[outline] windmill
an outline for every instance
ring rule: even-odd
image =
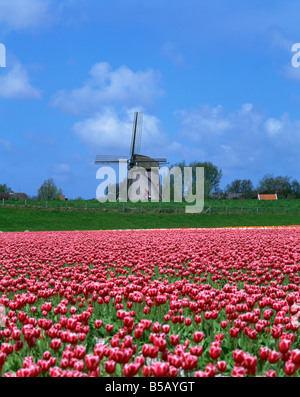
[[[133,182],[137,179],[134,172],[135,167],[143,167],[146,171],[146,175],[147,181],[145,181],[147,188],[148,194],[147,198],[151,198],[150,194],[155,193],[153,196],[161,198],[160,186],[159,188],[159,192],[151,192],[151,186],[153,190],[153,184],[151,183],[153,175],[159,178],[158,169],[161,164],[167,164],[167,158],[153,158],[143,155],[139,154],[141,145],[142,128],[143,120],[143,113],[139,112],[135,112],[134,117],[132,134],[129,157],[124,156],[110,155],[96,155],[95,165],[112,164],[119,164],[119,160],[126,160],[128,165],[128,171],[130,172],[131,176],[128,181],[128,189]]]

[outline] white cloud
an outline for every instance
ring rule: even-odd
[[[48,27],[58,23],[62,26],[68,27],[76,25],[77,26],[83,22],[86,22],[89,18],[86,12],[87,2],[83,2],[82,0],[0,0],[0,30],[6,33],[8,32],[20,30],[22,31]]]
[[[0,75],[0,97],[7,99],[39,99],[41,95],[40,91],[35,88],[31,86],[27,72],[25,68],[20,64],[18,63],[13,66],[14,67],[1,77]]]
[[[52,101],[52,105],[66,112],[77,114],[92,114],[100,110],[104,106],[114,104],[122,104],[122,106],[142,106],[152,104],[155,98],[161,95],[162,91],[158,85],[160,77],[158,73],[151,69],[144,71],[133,71],[126,66],[122,66],[113,71],[111,67],[107,62],[101,62],[94,65],[90,71],[90,78],[81,88],[73,90],[69,92],[65,91],[58,92]]]
[[[274,118],[268,118],[265,123],[265,128],[269,137],[277,137],[282,132],[283,128],[283,123],[278,120]]]
[[[262,175],[264,171],[274,170],[284,168],[294,175],[298,163],[300,139],[300,120],[292,120],[287,112],[278,117],[269,117],[264,110],[258,109],[251,104],[244,104],[238,109],[231,112],[226,111],[222,106],[213,107],[207,106],[202,106],[197,109],[187,109],[176,112],[182,125],[178,135],[184,143],[181,152],[186,158],[196,158],[213,162],[224,170],[224,174],[230,174],[229,170],[235,169],[235,173],[245,171],[250,167]]]
[[[213,107],[206,105],[202,105],[197,108],[187,109],[174,112],[179,118],[182,126],[181,131],[181,135],[190,137],[194,141],[205,140],[210,139],[214,140],[218,137],[226,137],[228,133],[236,130],[245,131],[252,136],[258,133],[262,122],[265,117],[264,113],[254,108],[252,104],[246,103],[241,106],[238,110],[232,112],[228,112],[220,105]]]
[[[196,141],[202,139],[202,135],[212,134],[215,135],[222,135],[225,131],[230,129],[231,125],[231,120],[223,115],[223,107],[220,105],[214,108],[207,106],[203,106],[198,109],[189,109],[181,110],[174,113],[180,118],[182,125],[183,134],[191,138]]]
[[[251,112],[253,108],[253,105],[249,103],[245,103],[247,104],[242,104],[241,109],[241,113],[245,113],[244,114],[248,112]]]
[[[128,156],[130,148],[133,122],[133,109],[124,112],[120,115],[113,109],[106,109],[103,113],[99,113],[88,119],[76,123],[73,127],[74,133],[85,143],[98,152],[98,154],[105,154],[107,153]],[[168,140],[162,129],[161,122],[155,116],[144,114],[143,121],[143,129],[141,143],[141,153],[147,155],[154,156],[157,152],[162,157],[165,153],[165,149],[164,145],[167,145]]]
[[[49,9],[51,2],[50,0],[0,0],[0,24],[2,24],[8,28],[17,30],[29,28],[39,26],[43,24],[48,19],[49,13]]]

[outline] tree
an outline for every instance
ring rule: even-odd
[[[281,194],[279,195],[287,196],[287,195],[292,193],[291,177],[285,176],[286,177],[280,176],[279,176],[275,178],[275,183],[276,193]]]
[[[52,178],[49,179],[44,181],[44,182],[38,190],[38,200],[44,200],[46,201],[58,199],[62,194],[62,190],[57,188]]]
[[[251,198],[253,194],[254,188],[252,181],[249,179],[245,179],[241,181],[241,192],[245,197],[246,198]]]
[[[238,179],[233,180],[230,185],[229,183],[226,187],[226,193],[241,193],[241,186],[242,180]]]
[[[273,174],[267,174],[259,181],[258,192],[264,194],[276,193],[282,196],[286,196],[291,193],[292,193],[292,190],[291,177],[285,176],[280,176],[274,177]]]
[[[266,174],[259,182],[258,189],[257,187],[258,192],[263,194],[266,193],[275,193],[275,179],[273,175],[274,174]]]
[[[196,171],[197,167],[204,167],[204,193],[205,197],[209,197],[211,193],[214,193],[219,191],[219,187],[222,176],[222,170],[217,168],[213,163],[209,162],[198,162],[194,161],[188,166],[192,167],[193,182],[193,186],[195,185],[196,175]]]
[[[218,192],[220,183],[222,176],[222,170],[217,168],[213,163],[209,162],[202,162],[192,161],[188,166],[192,168],[192,177],[193,195],[197,191],[195,190],[196,186],[196,170],[199,166],[204,168],[204,193],[205,197],[209,197],[212,192]],[[187,167],[185,160],[181,162],[176,164],[170,167],[176,166],[180,168],[184,175],[184,167]],[[172,189],[174,186],[174,181],[175,180],[171,179],[171,197],[172,195]]]
[[[11,188],[6,185],[7,184],[3,184],[1,185],[0,183],[0,193],[7,193],[12,190],[11,189]]]
[[[253,194],[254,189],[252,181],[250,179],[246,179],[240,180],[241,179],[237,179],[232,182],[232,183],[227,185],[226,188],[226,193],[241,193],[243,194],[245,198],[251,198]]]
[[[296,198],[300,198],[300,184],[295,178],[291,183],[292,193]]]

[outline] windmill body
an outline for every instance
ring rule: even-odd
[[[137,192],[137,197],[144,197],[144,201],[150,199],[154,201],[161,200],[161,190],[159,180],[159,168],[161,164],[167,164],[167,160],[164,158],[154,158],[139,154],[141,143],[142,128],[143,114],[139,112],[135,112],[134,117],[133,127],[129,158],[122,156],[100,155],[96,157],[95,164],[100,165],[118,164],[122,160],[127,160],[129,173],[128,184],[128,191],[134,199],[135,193],[131,187],[137,179],[142,178],[142,183],[144,192]],[[138,172],[142,167],[143,173]]]

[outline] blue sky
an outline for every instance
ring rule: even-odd
[[[87,199],[95,197],[98,184],[94,159],[96,154],[129,154],[130,141],[134,111],[144,111],[144,123],[141,152],[146,155],[168,158],[171,163],[182,161],[210,161],[223,170],[222,187],[236,178],[251,178],[255,185],[264,174],[287,175],[299,180],[300,118],[300,68],[292,68],[292,44],[300,42],[300,4],[296,1],[252,1],[151,0],[0,0],[0,43],[5,45],[7,53],[6,68],[0,68],[0,183],[7,183],[15,191],[35,195],[43,181],[52,177],[68,198],[83,197]]]

